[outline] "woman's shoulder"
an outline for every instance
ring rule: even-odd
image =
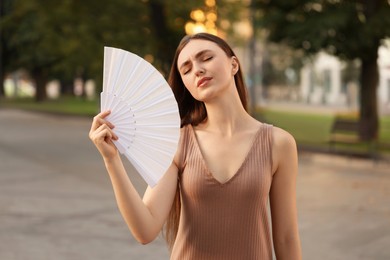
[[[292,160],[296,160],[297,156],[297,147],[295,139],[289,132],[281,128],[273,126],[272,130],[273,134],[272,147],[273,169],[273,173],[281,165]]]
[[[294,137],[287,131],[279,127],[274,125],[267,122],[263,122],[256,119],[255,118],[256,121],[253,129],[258,128],[268,128],[269,133],[273,134],[272,135],[272,143],[273,147],[282,148],[286,145],[296,145]]]
[[[273,138],[273,142],[274,146],[279,147],[291,146],[291,145],[295,146],[296,145],[295,138],[287,131],[279,127],[275,126],[272,127]]]

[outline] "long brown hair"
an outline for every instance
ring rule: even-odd
[[[190,41],[197,39],[210,41],[215,43],[225,52],[228,57],[236,57],[236,55],[228,44],[222,39],[214,35],[206,33],[199,33],[192,35],[188,35],[183,38],[179,44],[176,50],[170,72],[168,82],[172,89],[178,105],[181,119],[181,126],[184,126],[188,124],[197,125],[207,118],[207,112],[204,103],[195,99],[186,88],[183,82],[179,71],[177,65],[179,54]],[[177,234],[180,216],[181,204],[179,181],[174,201],[165,226],[165,238],[171,250],[172,248]],[[247,92],[240,65],[238,60],[237,60],[239,68],[234,77],[236,87],[242,104],[245,110],[247,110]]]

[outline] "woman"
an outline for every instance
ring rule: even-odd
[[[129,228],[136,239],[143,244],[153,241],[166,223],[166,236],[171,248],[171,259],[272,259],[272,249],[274,248],[277,259],[301,259],[300,243],[297,224],[296,199],[297,154],[295,141],[291,135],[282,129],[262,123],[251,117],[246,111],[246,92],[238,59],[225,41],[213,35],[202,33],[183,38],[177,49],[168,80],[177,100],[182,121],[181,135],[178,149],[170,168],[154,188],[148,187],[142,200],[127,175],[118,153],[112,141],[118,138],[112,130],[114,126],[104,119],[110,112],[102,112],[94,118],[90,133],[90,137],[102,155],[111,180],[119,208]],[[268,198],[270,203],[272,225],[270,225],[267,209]]]

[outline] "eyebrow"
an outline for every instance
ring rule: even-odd
[[[205,53],[210,52],[212,51],[208,49],[204,49],[206,50],[203,50],[197,53],[195,56],[196,59],[203,55]],[[188,60],[184,62],[179,66],[179,70],[183,69],[181,68],[189,64],[191,62]]]

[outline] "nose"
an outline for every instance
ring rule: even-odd
[[[204,74],[205,72],[204,68],[198,65],[199,66],[195,66],[195,74],[196,76],[200,76]]]

